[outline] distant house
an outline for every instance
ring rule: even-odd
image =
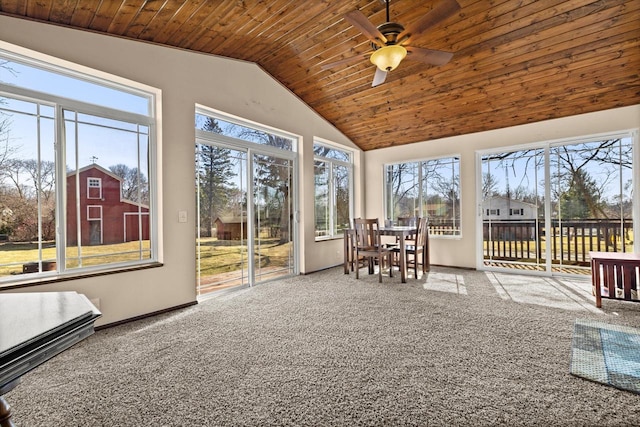
[[[218,240],[239,240],[247,238],[247,217],[231,216],[227,217],[217,217],[214,222],[217,230],[217,236]]]
[[[77,245],[76,177],[79,172],[80,222],[81,245],[87,245],[112,244],[132,241],[149,239],[149,207],[132,201],[123,199],[121,195],[121,178],[99,165],[93,164],[67,174],[67,243],[71,245]]]
[[[531,220],[537,218],[537,206],[531,203],[524,202],[507,198],[503,196],[493,196],[484,200],[482,206],[482,214],[483,220]]]

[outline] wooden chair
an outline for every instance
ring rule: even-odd
[[[413,266],[414,272],[414,276],[418,278],[418,265],[422,264],[422,274],[426,273],[430,269],[429,264],[429,239],[428,218],[424,217],[418,219],[417,226],[417,232],[414,238],[413,242],[405,245],[407,268]],[[399,254],[401,248],[397,247],[392,247],[391,250],[394,254]]]
[[[379,224],[378,219],[354,219],[355,243],[355,249],[354,260],[356,264],[356,278],[359,278],[359,262],[362,260],[368,260],[369,275],[373,273],[375,262],[379,265],[378,270],[379,282],[382,283],[382,271],[384,264],[384,258],[387,257],[389,268],[389,276],[393,278],[392,267],[392,251],[381,244],[381,238],[379,232]]]
[[[344,230],[345,235],[344,236],[345,242],[344,246],[345,254],[345,274],[349,274],[349,268],[352,273],[358,268],[363,267],[366,260],[361,259],[357,259],[355,254],[356,248],[356,237],[354,228],[348,230]]]

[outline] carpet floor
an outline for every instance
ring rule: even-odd
[[[24,376],[21,384],[5,396],[13,409],[13,421],[20,426],[262,426],[276,425],[329,426],[337,425],[488,426],[640,426],[640,400],[636,394],[584,380],[569,373],[573,327],[578,318],[640,328],[640,305],[604,300],[603,310],[569,309],[527,303],[504,297],[515,292],[514,286],[499,292],[487,273],[435,267],[427,276],[401,284],[398,277],[385,276],[379,285],[376,275],[343,275],[341,268],[285,279],[213,297],[193,307],[102,330]]]

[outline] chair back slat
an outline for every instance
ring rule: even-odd
[[[416,239],[415,244],[416,247],[424,247],[427,242],[429,230],[428,229],[428,217],[423,217],[418,220]]]
[[[364,250],[375,250],[379,244],[379,232],[378,234],[379,224],[378,219],[363,219],[359,218],[354,220],[354,228],[356,236],[356,243],[359,249]]]

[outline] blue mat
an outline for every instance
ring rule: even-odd
[[[621,389],[640,394],[640,329],[608,324],[601,322],[589,320],[576,320],[574,327],[570,373],[574,375]]]

